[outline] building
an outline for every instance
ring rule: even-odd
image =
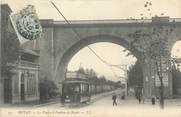
[[[39,54],[36,52],[31,50],[21,49],[20,51],[20,55],[18,61],[15,61],[17,62],[9,65],[14,66],[12,70],[13,74],[11,77],[4,79],[4,103],[23,103],[23,102],[39,100],[39,94],[38,75],[39,66],[38,62]]]
[[[1,75],[0,82],[0,104],[6,104],[23,103],[28,101],[32,101],[39,100],[39,71],[39,51],[37,50],[27,49],[23,46],[25,45],[20,45],[15,32],[13,29],[9,16],[12,11],[11,10],[8,6],[9,5],[1,5],[1,23],[3,28],[1,32],[2,33],[0,42],[1,46],[1,52],[0,50],[1,56],[1,72],[0,77]],[[6,66],[10,68],[8,72],[9,74],[3,74],[2,76],[3,70],[7,67],[3,67]],[[11,45],[8,45],[10,41],[14,41],[10,43],[15,47],[12,50]],[[12,53],[16,52],[16,54]],[[13,57],[16,56],[18,57]]]

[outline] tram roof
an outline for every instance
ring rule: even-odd
[[[88,83],[88,80],[87,79],[75,78],[69,78],[63,81],[65,83]]]

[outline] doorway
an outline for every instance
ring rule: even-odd
[[[21,74],[21,85],[20,83],[21,89],[21,102],[25,101],[25,81],[24,74]]]
[[[12,103],[12,84],[11,86],[12,82],[11,78],[7,78],[5,79],[4,80],[4,103],[7,104]]]

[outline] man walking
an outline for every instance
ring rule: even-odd
[[[142,99],[142,95],[140,94],[139,93],[138,98],[139,104],[141,104],[141,99],[142,101],[141,97]]]
[[[113,106],[116,105],[117,107],[117,102],[116,101],[117,97],[115,93],[114,93],[112,97],[113,102]]]

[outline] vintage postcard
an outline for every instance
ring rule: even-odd
[[[0,67],[0,116],[3,117],[98,117],[181,117],[181,14],[181,0],[37,0],[1,0],[0,7],[0,14],[1,18],[0,31],[1,36],[0,41],[0,58],[1,62]]]

